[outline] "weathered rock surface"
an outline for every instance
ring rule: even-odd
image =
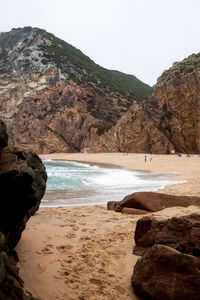
[[[174,63],[172,67],[159,77],[152,96],[142,102],[135,102],[138,92],[136,87],[134,95],[129,92],[122,93],[116,90],[120,85],[127,92],[126,84],[130,80],[129,76],[114,86],[116,76],[123,79],[125,75],[119,72],[109,71],[101,68],[93,75],[92,70],[97,66],[77,49],[75,55],[71,45],[66,46],[62,40],[57,39],[52,35],[38,28],[27,27],[14,29],[9,33],[1,33],[0,38],[0,116],[7,123],[8,131],[12,145],[19,145],[40,153],[63,152],[73,152],[82,151],[84,147],[90,147],[91,151],[98,152],[140,152],[169,153],[173,150],[186,153],[200,153],[200,96],[199,92],[200,76],[200,54],[194,54],[180,62]],[[140,100],[146,99],[152,89],[135,78],[137,85],[141,85],[145,92]],[[105,77],[112,80],[108,83],[104,82]],[[97,75],[102,72],[103,76],[100,80]]]
[[[39,207],[40,201],[44,194],[46,185],[46,180],[47,178],[44,166],[38,156],[34,153],[30,152],[26,152],[15,147],[11,147],[7,146],[1,151],[0,168],[0,189],[2,197],[0,215],[0,228],[6,235],[9,231],[9,236],[7,242],[13,247],[16,245],[20,238],[20,236],[28,219]]]
[[[17,145],[27,149],[32,149],[38,153],[65,152],[78,152],[86,146],[85,137],[88,132],[100,136],[121,118],[133,102],[134,96],[124,90],[127,96],[117,91],[112,85],[118,76],[117,72],[109,71],[98,66],[82,53],[68,44],[43,30],[36,28],[26,27],[11,30],[11,32],[0,34],[0,116],[7,125],[9,137],[11,145]],[[152,89],[132,76],[137,85],[135,96],[139,93],[137,89],[145,90],[144,97],[151,94]],[[104,74],[100,77],[94,75],[98,72]],[[125,77],[131,80],[130,76],[120,73]],[[102,81],[110,79],[110,84]]]
[[[107,209],[110,210],[114,210],[118,212],[121,212],[124,207],[137,209],[144,210],[144,213],[149,212],[154,212],[159,211],[165,208],[170,207],[176,206],[185,207],[192,205],[200,205],[200,197],[180,196],[170,195],[161,193],[151,192],[136,192],[125,197],[120,201],[112,201],[107,203]]]
[[[0,117],[6,122],[12,145],[19,145],[40,153],[63,152],[73,152],[82,151],[84,147],[90,147],[91,151],[98,152],[140,152],[169,153],[173,150],[186,153],[200,153],[200,96],[199,92],[200,74],[200,54],[194,54],[180,62],[174,63],[172,67],[159,77],[152,96],[147,99],[147,95],[151,95],[151,88],[136,79],[136,87],[133,94],[126,85],[130,80],[130,76],[101,68],[97,70],[96,65],[79,51],[61,40],[38,28],[27,27],[15,29],[8,33],[1,33],[0,38]],[[142,89],[142,96],[136,99]],[[98,77],[102,71],[104,76]],[[126,92],[121,92],[120,87]],[[108,84],[105,78],[110,80]],[[140,100],[144,100],[141,104]]]
[[[103,136],[98,137],[95,132],[87,132],[85,139],[85,143],[92,149],[96,150],[100,152],[119,152],[148,153],[169,153],[174,148],[172,144],[168,138],[155,126],[152,115],[151,114],[153,109],[148,101],[139,104],[134,103],[124,116],[118,121],[116,125],[102,135]],[[157,112],[155,114],[158,118]]]
[[[173,248],[183,253],[189,254],[200,258],[200,215],[196,214],[190,214],[192,215],[179,216],[181,217],[166,218],[146,216],[138,220],[136,227],[135,236],[135,242],[134,253],[138,255],[142,255],[151,247],[155,244],[162,244]]]
[[[159,77],[154,89],[153,95],[146,100],[140,105],[134,104],[122,118],[118,121],[116,125],[106,132],[100,138],[93,132],[89,132],[86,137],[87,143],[91,148],[93,147],[99,151],[106,151],[137,152],[169,153],[173,148],[176,152],[191,153],[200,153],[200,94],[199,90],[200,80],[200,53],[192,55],[180,62],[174,63],[172,67],[166,71]]]
[[[7,138],[6,129],[3,123],[0,120],[0,138],[1,146],[6,146],[0,148],[0,191],[1,195],[0,212],[0,300],[28,300],[35,299],[30,295],[23,292],[23,283],[19,276],[19,271],[17,267],[18,258],[14,248],[18,242],[29,218],[36,212],[39,207],[40,202],[45,192],[47,175],[44,167],[39,157],[34,152],[27,152],[18,148],[7,146]]]
[[[134,273],[132,277],[132,284],[135,292],[142,300],[181,300],[185,299],[190,300],[199,300],[200,282],[200,259],[191,255],[183,254],[170,247],[162,245],[154,245],[137,262],[134,268]]]
[[[7,146],[8,142],[8,136],[6,131],[6,127],[4,123],[3,124],[2,120],[0,120],[0,151],[3,147]]]
[[[123,213],[130,214],[137,214],[135,215],[144,214],[148,214],[149,212],[144,210],[132,208],[124,207],[121,212]]]

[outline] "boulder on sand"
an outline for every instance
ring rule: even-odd
[[[137,262],[134,268],[132,279],[132,285],[135,293],[142,299],[147,300],[151,299],[156,300],[180,300],[184,299],[191,300],[199,300],[200,282],[200,214],[193,213],[193,214],[176,217],[161,217],[145,216],[138,220],[135,233],[135,243],[134,254],[139,255],[144,255]]]
[[[31,151],[27,152],[15,147],[6,146],[1,152],[0,163],[0,191],[1,195],[0,212],[0,230],[5,234],[7,234],[7,243],[13,248],[18,242],[27,221],[35,212],[39,207],[40,201],[44,194],[46,187],[46,183],[47,177],[45,169],[39,157]]]
[[[190,300],[199,300],[200,282],[200,259],[191,255],[183,254],[170,247],[163,245],[154,245],[138,260],[134,268],[134,272],[132,278],[132,284],[134,291],[139,297],[140,299],[147,300],[181,300],[185,299]]]
[[[190,254],[196,256],[200,258],[200,214],[191,214],[183,216],[170,218],[146,216],[141,218],[137,221],[135,233],[135,241],[134,254],[139,255],[143,255],[149,248],[155,244],[161,244],[169,246],[183,253]]]
[[[200,206],[200,197],[178,196],[161,193],[151,192],[137,192],[127,196],[120,201],[111,201],[107,203],[107,209],[109,210],[113,210],[119,212],[121,212],[124,207],[138,209],[150,212],[156,212],[168,207],[172,207],[176,206],[185,207],[192,205],[196,205]]]

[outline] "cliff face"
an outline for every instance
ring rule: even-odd
[[[78,50],[61,40],[43,30],[36,28],[27,27],[13,30],[7,33],[0,33],[0,118],[6,123],[11,145],[20,145],[25,148],[41,153],[60,152],[71,152],[80,151],[85,144],[84,140],[87,132],[96,127],[99,136],[114,125],[126,112],[128,107],[133,103],[133,99],[142,100],[151,93],[151,88],[141,82],[133,76],[123,74],[119,72],[109,71],[98,66]]]
[[[173,145],[174,149],[180,152],[196,153],[200,153],[200,78],[200,53],[198,54],[194,54],[183,60],[182,62],[174,63],[172,68],[165,72],[163,74],[158,80],[154,94],[154,96],[159,103],[159,108],[162,113],[162,118],[157,122],[159,130],[163,132]]]
[[[180,62],[176,63],[159,78],[154,90],[153,95],[146,99],[151,93],[151,88],[141,82],[133,76],[114,71],[104,69],[97,65],[81,52],[70,45],[43,30],[36,28],[27,27],[20,29],[14,29],[10,32],[0,34],[0,116],[7,125],[11,145],[17,144],[27,149],[32,149],[39,153],[62,152],[73,152],[82,151],[84,147],[90,147],[92,151],[116,151],[139,152],[168,153],[173,149],[177,152],[200,153],[200,116],[199,112],[200,102],[200,54],[192,55]]]
[[[86,137],[86,142],[92,149],[100,151],[117,151],[140,152],[169,153],[173,148],[176,152],[191,153],[200,153],[200,54],[194,54],[180,62],[176,63],[168,70],[164,72],[158,81],[154,89],[153,95],[140,105],[134,104],[123,117],[119,120],[115,126],[99,138],[94,130],[89,132]]]

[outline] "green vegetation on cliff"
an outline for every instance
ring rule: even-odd
[[[131,101],[132,100],[140,101],[146,98],[152,94],[153,89],[149,86],[138,79],[135,76],[126,74],[121,72],[112,70],[108,70],[96,64],[87,56],[82,53],[82,52],[66,42],[56,37],[52,34],[42,30],[39,32],[47,38],[47,39],[51,41],[51,45],[41,45],[40,48],[44,51],[45,56],[42,63],[48,63],[49,60],[52,60],[59,68],[65,69],[67,62],[69,67],[69,61],[73,67],[75,65],[75,69],[71,69],[70,79],[71,79],[79,83],[84,82],[93,82],[103,89],[108,89],[115,92],[118,92]]]

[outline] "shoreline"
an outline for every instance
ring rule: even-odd
[[[200,196],[199,185],[200,187],[200,178],[198,178],[197,174],[200,174],[200,155],[193,155],[190,157],[185,156],[179,157],[176,155],[153,155],[153,158],[151,162],[149,160],[149,155],[145,164],[144,159],[144,154],[140,154],[130,153],[128,155],[123,153],[91,153],[87,154],[81,153],[55,153],[51,154],[40,155],[40,159],[49,159],[56,160],[71,161],[96,165],[103,167],[109,167],[113,166],[116,168],[134,171],[149,173],[178,173],[179,175],[170,178],[170,181],[187,181],[179,184],[169,185],[166,186],[161,190],[156,191],[160,193],[178,194],[192,196]]]
[[[178,179],[178,174],[174,172],[166,173],[159,172],[159,173],[148,170],[129,170],[125,169],[122,165],[116,165],[108,163],[90,162],[90,156],[86,154],[86,160],[77,160],[68,159],[61,154],[62,159],[59,159],[56,154],[56,158],[52,157],[51,161],[49,155],[44,155],[42,158],[45,163],[50,161],[54,162],[59,162],[64,163],[64,162],[84,165],[88,167],[96,166],[104,171],[109,172],[108,170],[115,170],[120,173],[116,176],[115,181],[119,179],[119,185],[122,179],[125,185],[120,185],[117,193],[115,192],[118,186],[113,181],[112,190],[108,189],[106,185],[102,181],[102,188],[97,184],[96,188],[92,188],[93,184],[88,185],[71,189],[67,187],[65,188],[51,189],[47,189],[44,197],[41,203],[41,207],[67,207],[80,206],[103,205],[107,204],[111,197],[117,201],[121,200],[125,197],[135,192],[142,191],[147,191],[151,190],[155,192],[162,192],[166,185],[179,184],[184,183],[184,181],[174,181],[174,177]],[[128,182],[123,180],[123,172],[125,172],[127,171],[126,175],[132,176],[136,179],[137,185],[134,184],[134,180],[133,178],[127,186],[126,183]],[[110,179],[108,176],[105,180],[105,182]],[[66,166],[65,171],[66,173],[68,170]],[[144,186],[142,189],[142,184]]]
[[[132,290],[131,279],[134,265],[139,257],[132,254],[134,243],[134,233],[137,220],[143,216],[122,214],[107,210],[105,205],[40,207],[36,214],[28,221],[26,228],[19,243],[16,248],[20,261],[18,265],[20,269],[20,276],[24,281],[25,289],[40,299],[45,300],[65,299],[70,300],[110,300],[116,299],[125,300],[139,300]],[[119,166],[123,169],[153,172],[177,172],[181,175],[169,180],[187,180],[186,183],[170,185],[159,191],[177,195],[200,196],[199,186],[200,182],[200,157],[196,155],[189,158],[172,156],[158,155],[153,155],[153,161],[145,163],[143,154],[133,154],[125,155],[121,153],[87,154],[76,154],[52,154],[44,156],[52,159],[78,161],[89,164],[89,162],[96,164],[101,163]],[[192,213],[200,213],[200,207],[191,206],[185,208],[176,207],[168,208],[158,212],[149,214],[161,217],[176,216]]]

